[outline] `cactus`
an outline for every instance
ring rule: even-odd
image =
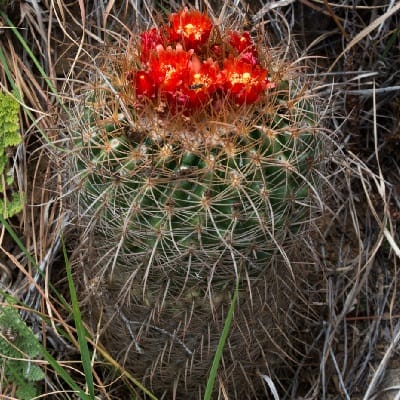
[[[256,310],[261,313],[272,308],[264,303],[276,301],[282,306],[284,296],[266,287],[273,254],[284,253],[285,238],[299,234],[308,223],[321,147],[313,100],[307,96],[299,78],[286,79],[287,66],[273,60],[263,42],[255,42],[248,32],[215,27],[208,16],[195,10],[184,9],[169,16],[169,23],[143,32],[134,39],[121,62],[112,61],[99,75],[99,80],[80,105],[77,120],[69,126],[75,180],[79,188],[78,202],[81,216],[87,216],[95,226],[103,268],[90,270],[95,277],[106,278],[108,295],[100,301],[109,310],[118,309],[119,322],[108,337],[118,343],[128,339],[131,352],[125,361],[158,391],[174,389],[186,394],[203,393],[205,379],[235,281],[241,277],[241,290],[235,328],[231,334],[232,343],[243,342],[243,331]],[[240,389],[239,379],[231,371],[254,378],[257,363],[241,369],[225,361],[225,378],[233,388],[232,397],[245,398],[246,388]],[[264,326],[255,329],[246,345],[269,341],[264,329],[276,329],[264,321]],[[279,326],[282,316],[274,316],[274,322]],[[104,257],[110,254],[109,262],[104,265]],[[272,340],[279,347],[280,339]],[[177,382],[186,382],[181,388]]]

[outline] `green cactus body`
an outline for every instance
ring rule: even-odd
[[[222,252],[228,250],[245,259],[253,266],[263,266],[281,235],[286,235],[288,229],[295,233],[303,219],[307,220],[306,211],[309,205],[310,179],[318,153],[318,138],[314,131],[313,113],[309,109],[305,116],[304,107],[311,108],[311,102],[301,99],[291,111],[294,119],[280,116],[281,109],[277,108],[274,115],[258,116],[256,124],[237,129],[233,123],[216,126],[204,124],[203,128],[189,126],[181,137],[165,128],[158,128],[161,133],[147,132],[123,119],[114,124],[104,123],[102,115],[93,115],[95,106],[89,121],[81,122],[91,130],[83,135],[78,131],[74,134],[75,148],[78,152],[77,170],[83,182],[81,201],[82,207],[99,213],[102,227],[107,236],[123,236],[123,251],[135,254],[144,264],[151,255],[153,265],[180,264],[189,257],[200,260],[200,265],[219,258]],[[289,91],[277,92],[283,113],[287,108]],[[94,119],[103,127],[94,126]],[[194,134],[190,129],[198,129]]]
[[[266,78],[266,66],[236,61],[230,57],[217,65],[206,60],[195,74],[183,75],[171,83],[166,74],[157,92],[147,70],[132,73],[117,72],[89,93],[78,107],[79,119],[70,125],[72,170],[78,189],[77,201],[81,218],[86,217],[93,223],[96,247],[101,257],[85,273],[107,284],[107,294],[98,302],[116,318],[108,337],[118,350],[125,341],[129,351],[123,361],[158,393],[171,393],[171,387],[178,387],[181,398],[200,398],[231,298],[230,292],[239,276],[241,280],[238,307],[228,345],[233,350],[225,356],[223,378],[233,391],[230,398],[247,398],[246,384],[256,378],[258,369],[272,362],[282,343],[282,335],[274,336],[285,316],[281,311],[287,307],[286,294],[278,288],[277,280],[287,281],[273,265],[274,254],[285,253],[285,241],[302,231],[309,221],[318,174],[316,169],[321,157],[322,147],[313,100],[305,96],[300,77],[290,80],[272,76],[272,86]],[[175,50],[152,50],[153,57],[170,56],[178,61],[185,57],[194,57],[177,46]],[[200,91],[210,87],[209,97],[199,108],[191,90]],[[249,35],[236,33],[226,46],[227,52],[237,36],[252,48]],[[205,82],[181,86],[183,77],[201,79]],[[186,93],[191,108],[186,109],[179,103]],[[144,34],[157,43],[156,33],[149,31]],[[218,87],[207,86],[209,77],[214,77]],[[180,68],[167,66],[169,75]],[[252,93],[248,89],[253,83],[258,92]],[[252,62],[253,50],[244,57]],[[229,75],[232,65],[240,71]],[[207,77],[201,77],[202,68],[206,69]],[[163,85],[168,85],[168,91],[162,93]],[[255,353],[246,351],[253,345]],[[259,365],[254,359],[264,360]],[[253,100],[247,105],[247,96]],[[121,313],[117,319],[115,309]]]

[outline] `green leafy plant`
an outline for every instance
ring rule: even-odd
[[[22,210],[23,204],[19,193],[11,192],[10,199],[7,193],[7,189],[14,182],[13,170],[8,167],[8,151],[10,147],[20,144],[22,140],[19,130],[19,103],[9,94],[0,92],[0,191],[3,195],[3,199],[0,199],[0,211],[5,218],[8,218],[16,214]]]
[[[2,364],[2,368],[6,381],[17,385],[17,393],[18,399],[25,400],[29,400],[38,395],[38,389],[35,383],[44,379],[44,372],[39,366],[35,364],[35,359],[40,353],[40,344],[32,331],[20,317],[17,310],[12,304],[3,303],[0,307],[0,360]]]

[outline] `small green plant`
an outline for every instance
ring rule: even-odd
[[[8,168],[9,157],[8,156],[8,151],[10,147],[20,144],[22,140],[19,129],[19,103],[9,94],[0,92],[0,191],[3,195],[3,199],[0,198],[0,211],[5,218],[8,218],[16,214],[22,210],[23,204],[19,193],[13,192],[9,195],[7,191],[14,181],[13,170],[12,168]]]
[[[18,312],[12,304],[3,303],[0,307],[0,360],[5,379],[10,384],[14,384],[18,387],[16,394],[20,400],[29,400],[37,396],[39,392],[35,383],[44,379],[44,372],[34,361],[41,352],[40,343],[32,331],[21,318]]]

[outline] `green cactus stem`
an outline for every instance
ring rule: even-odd
[[[238,303],[219,378],[232,398],[248,399],[247,382],[260,382],[257,371],[275,363],[286,336],[282,334],[290,280],[274,261],[286,252],[308,225],[318,193],[318,170],[324,151],[315,102],[309,94],[300,74],[295,76],[285,64],[266,56],[270,50],[262,43],[255,44],[248,32],[224,30],[213,25],[203,13],[185,10],[170,16],[170,24],[140,33],[119,64],[109,60],[98,76],[94,89],[83,94],[75,109],[76,119],[68,122],[70,171],[68,182],[77,186],[70,206],[78,205],[79,221],[91,235],[97,257],[85,263],[85,273],[95,300],[92,315],[100,319],[115,318],[104,335],[116,355],[120,355],[121,344],[130,349],[123,355],[125,364],[157,393],[172,398],[174,389],[180,398],[201,398],[230,303],[232,290],[240,276]],[[286,282],[284,291],[278,282]]]

